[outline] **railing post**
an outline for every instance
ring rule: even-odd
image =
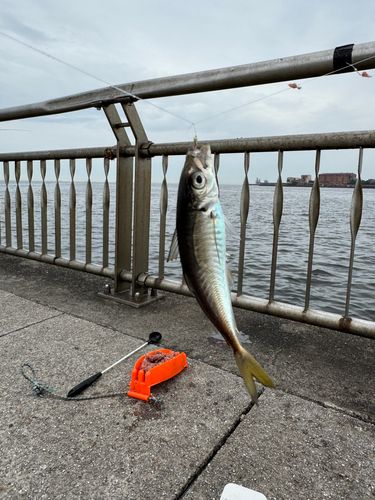
[[[309,224],[310,236],[308,260],[307,277],[306,282],[305,305],[304,311],[309,310],[310,299],[310,295],[312,272],[313,258],[315,234],[318,222],[320,210],[320,198],[319,175],[321,152],[318,148],[316,152],[315,169],[315,180],[311,191],[309,205]]]
[[[150,216],[151,192],[151,159],[142,153],[142,149],[147,149],[149,142],[138,114],[133,103],[129,103],[122,106],[126,116],[127,122],[122,122],[114,104],[104,107],[104,111],[117,141],[116,213],[115,271],[115,281],[113,290],[107,290],[99,295],[137,308],[148,304],[152,301],[163,297],[164,295],[148,294],[149,288],[143,283],[148,271]],[[133,158],[121,156],[121,149],[132,145],[125,130],[126,127],[130,127],[135,138],[134,210],[133,206]],[[125,281],[122,276],[131,274],[132,282]],[[132,221],[133,209],[134,216]]]
[[[166,178],[168,167],[168,156],[163,155],[162,160],[163,178],[160,195],[160,224],[159,247],[159,278],[164,279],[165,248],[166,226],[166,220],[168,205],[168,193],[167,176]]]
[[[15,161],[15,168],[16,190],[15,196],[16,216],[16,223],[17,245],[17,249],[22,249],[23,245],[22,240],[23,240],[22,231],[22,205],[21,194],[19,184],[21,172],[20,169],[20,161]]]
[[[276,273],[277,257],[278,247],[279,231],[283,208],[283,193],[282,180],[281,176],[283,165],[283,151],[279,149],[278,156],[278,179],[276,185],[274,194],[273,207],[273,222],[274,226],[273,243],[272,255],[271,270],[270,288],[269,297],[269,303],[273,303],[274,299],[275,283]]]
[[[108,267],[109,259],[109,219],[110,197],[110,192],[108,178],[109,171],[110,165],[110,158],[105,156],[104,161],[104,166],[105,178],[103,190],[103,262],[103,268]]]
[[[250,165],[250,153],[245,151],[244,158],[244,163],[245,177],[243,183],[241,194],[240,209],[240,215],[241,229],[240,238],[241,236],[240,245],[239,258],[238,275],[237,296],[242,296],[243,284],[244,263],[245,253],[246,231],[246,225],[249,211],[250,201],[250,194],[248,174]]]
[[[76,192],[74,180],[76,165],[76,161],[73,157],[70,162],[70,168],[71,180],[69,198],[70,215],[69,219],[70,223],[69,222],[70,234],[70,261],[74,261],[76,258]]]
[[[62,254],[61,247],[61,192],[59,183],[60,169],[60,160],[55,158],[54,163],[54,168],[55,172],[56,182],[54,197],[55,219],[55,257],[60,259]]]
[[[92,165],[92,158],[86,158],[86,170],[88,179],[86,185],[86,247],[85,245],[86,253],[86,264],[90,264],[92,261],[92,209],[93,199],[91,179]]]
[[[28,221],[29,243],[29,252],[35,252],[35,240],[34,217],[34,197],[32,185],[33,169],[33,160],[27,160],[27,172],[29,184],[28,189],[27,199],[28,213]]]
[[[150,215],[151,195],[151,158],[147,156],[147,148],[150,144],[134,104],[122,104],[123,109],[130,125],[135,139],[135,167],[134,190],[134,216],[133,237],[132,298],[136,301],[142,301],[147,300],[148,294],[148,288],[142,283],[138,279],[141,275],[146,276],[148,272],[149,248]]]
[[[358,177],[353,192],[350,210],[350,220],[351,242],[351,246],[349,266],[346,302],[344,318],[348,318],[349,314],[350,295],[351,291],[352,277],[354,261],[354,257],[355,243],[361,220],[363,204],[363,198],[361,178],[363,155],[363,148],[359,147],[358,173]]]
[[[4,169],[4,177],[6,189],[5,188],[4,203],[5,220],[6,242],[6,247],[11,247],[12,245],[11,219],[11,199],[9,191],[9,182],[10,178],[9,173],[9,161],[4,161],[3,167]]]
[[[40,170],[42,179],[41,198],[41,235],[42,255],[46,255],[48,251],[47,236],[47,191],[45,183],[46,169],[46,160],[44,159],[40,161]]]
[[[112,104],[103,108],[113,132],[117,140],[117,159],[116,182],[116,217],[115,240],[115,262],[114,293],[117,294],[130,290],[130,283],[126,282],[121,279],[121,271],[131,271],[132,216],[133,160],[131,157],[124,157],[120,155],[121,148],[132,145],[124,127],[130,124],[121,123],[120,117],[114,104]]]

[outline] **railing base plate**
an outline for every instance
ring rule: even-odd
[[[141,295],[137,298],[134,298],[130,290],[122,292],[115,294],[112,289],[108,292],[99,292],[98,295],[100,297],[120,303],[126,305],[136,308],[140,308],[149,305],[154,302],[165,298],[165,294],[158,293],[154,295],[150,293]]]

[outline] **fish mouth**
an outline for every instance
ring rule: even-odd
[[[206,144],[199,149],[195,149],[188,151],[187,156],[192,157],[195,165],[200,169],[203,167],[204,170],[211,169],[212,171],[212,162],[211,149],[209,144]]]

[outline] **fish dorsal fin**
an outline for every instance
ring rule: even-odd
[[[175,260],[179,257],[179,251],[177,233],[177,229],[175,229],[172,240],[169,253],[167,260],[167,262]]]
[[[238,239],[241,239],[235,227],[234,226],[227,217],[223,213],[225,225],[227,233],[230,236],[232,236]]]

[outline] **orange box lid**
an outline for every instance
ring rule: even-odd
[[[177,353],[177,356],[150,369],[145,374],[144,370],[140,370],[140,366],[146,355],[139,358],[135,365],[131,375],[130,389],[127,394],[128,396],[144,400],[148,400],[151,395],[151,387],[173,377],[182,371],[187,365],[186,353]],[[158,349],[147,354],[151,355],[158,352],[169,354],[173,354],[173,351],[166,349]]]

